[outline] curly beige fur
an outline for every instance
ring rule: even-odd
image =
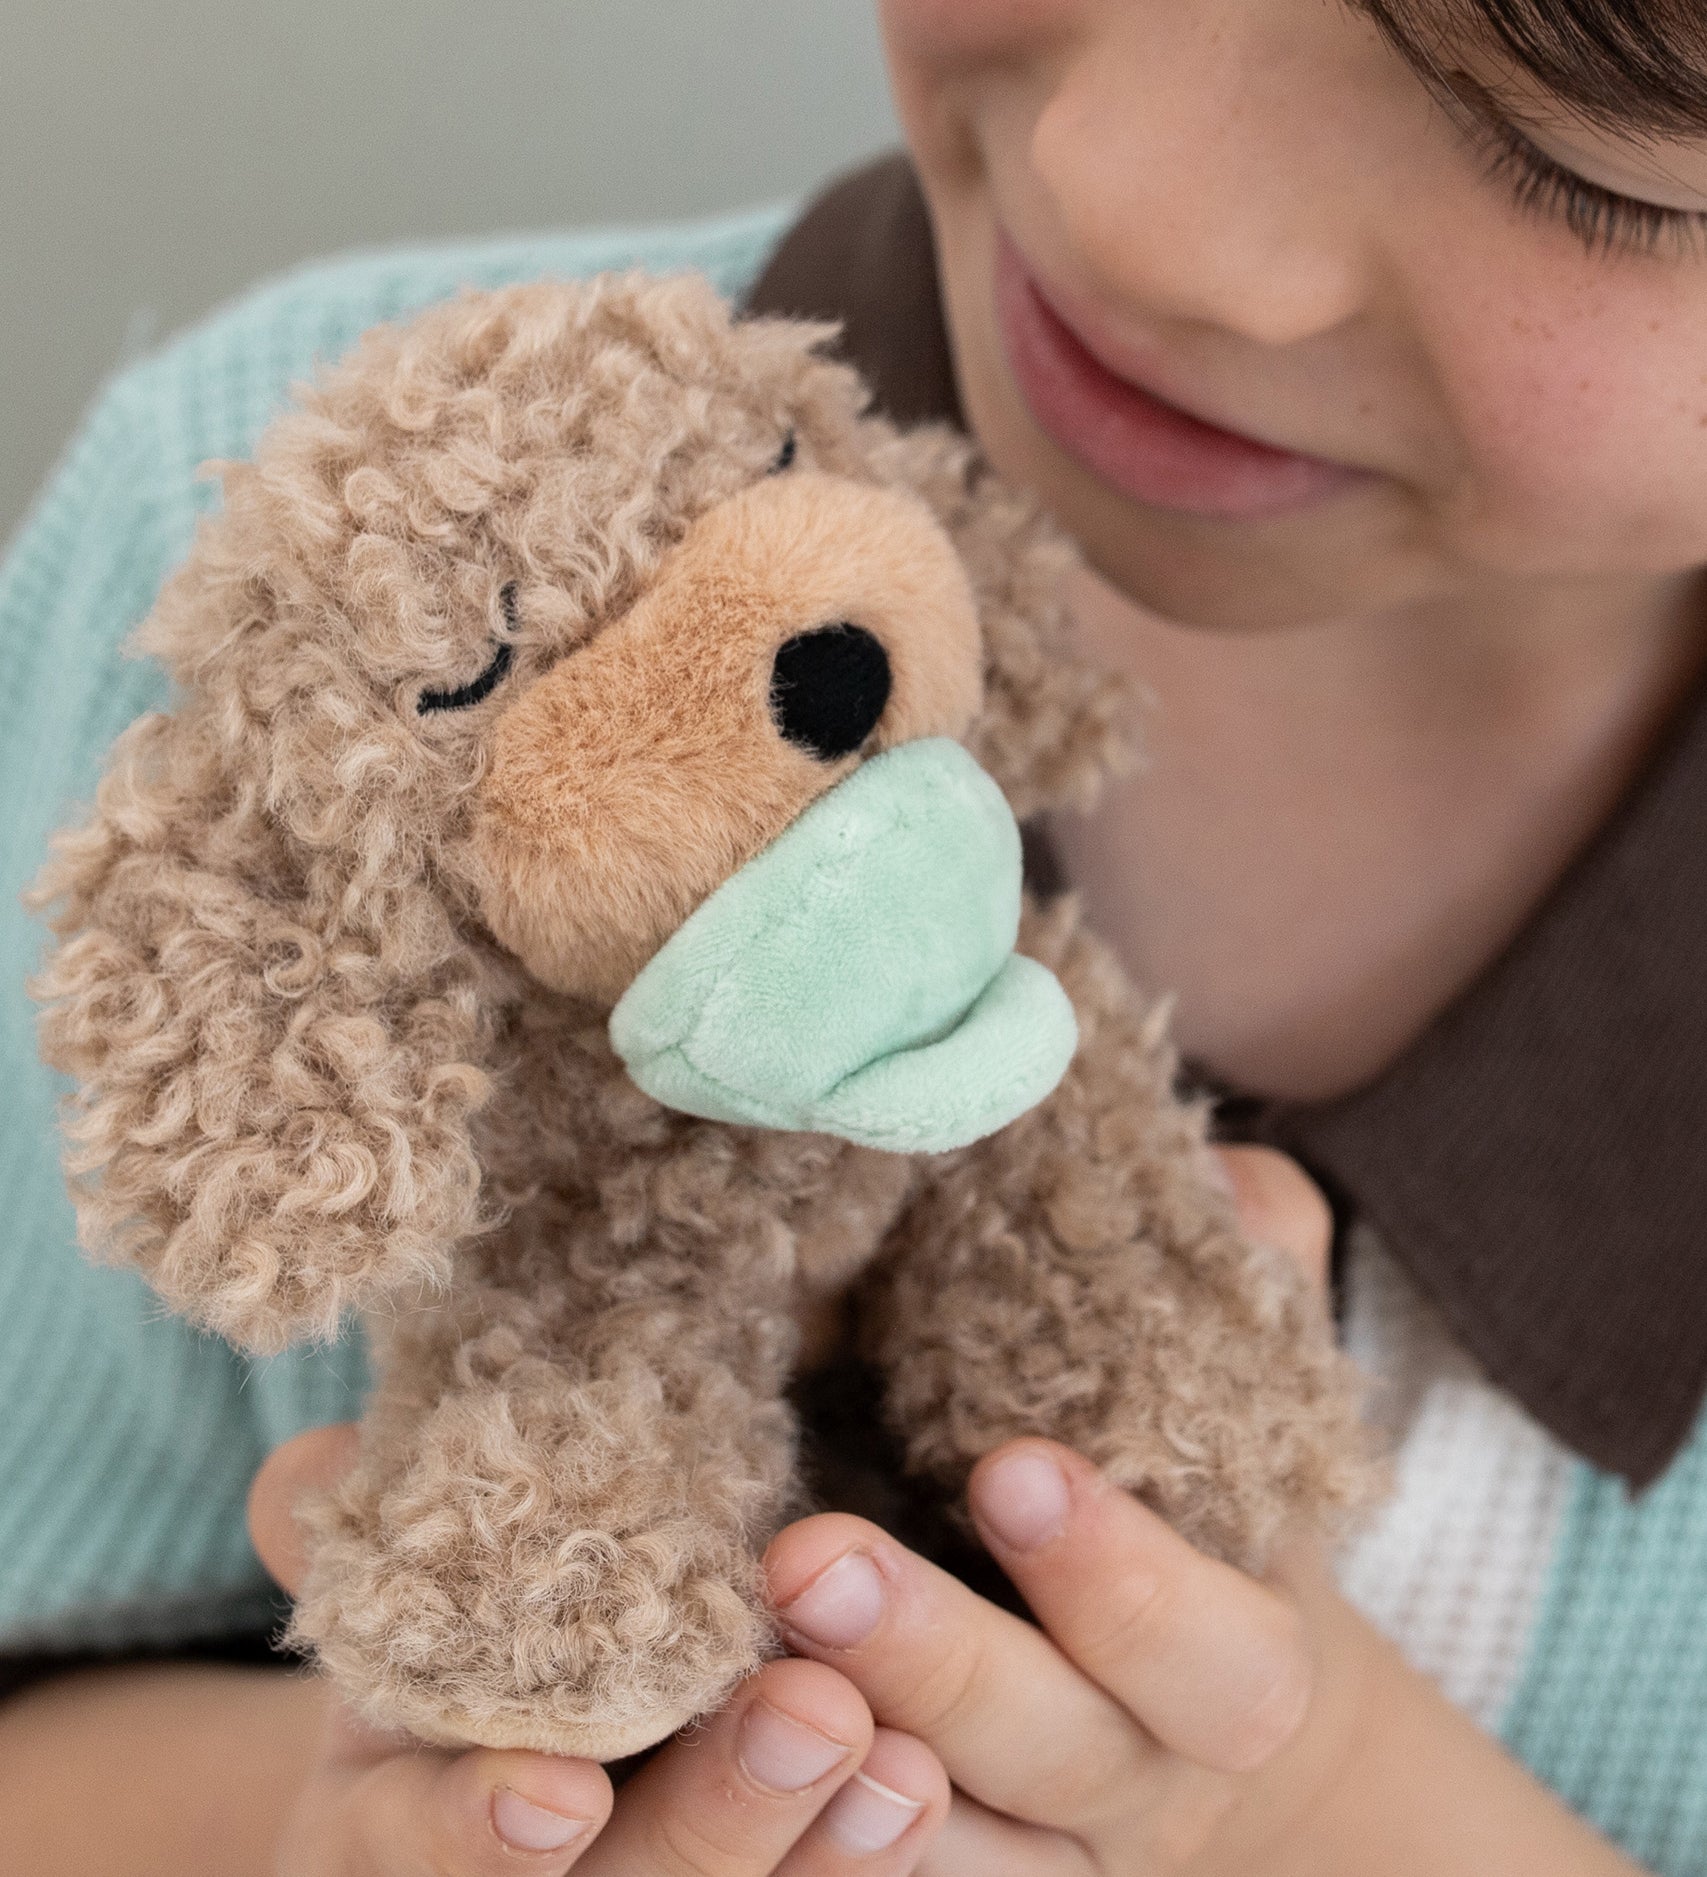
[[[1065,905],[1029,916],[1025,943],[1062,975],[1083,1026],[1079,1059],[1052,1100],[985,1144],[932,1162],[696,1120],[662,1110],[627,1081],[605,1035],[610,998],[671,923],[858,757],[827,765],[775,744],[761,687],[778,636],[842,618],[872,624],[896,665],[895,703],[870,740],[960,728],[1023,816],[1086,800],[1124,746],[1117,692],[1067,655],[1057,594],[1068,551],[963,441],[866,417],[858,379],[815,351],[824,329],[733,318],[703,282],[614,277],[472,295],[370,336],[225,476],[225,499],[139,635],[182,685],[178,707],[137,724],[117,745],[89,824],[62,839],[40,886],[60,939],[40,980],[44,1053],[76,1079],[66,1160],[87,1246],[140,1267],[175,1308],[259,1351],[368,1311],[379,1373],[356,1472],[308,1511],[315,1548],[294,1628],[369,1718],[432,1738],[615,1756],[714,1706],[771,1645],[753,1559],[800,1502],[785,1387],[803,1306],[853,1289],[913,1465],[956,1494],[974,1457],[1018,1431],[1071,1439],[1224,1556],[1255,1561],[1287,1518],[1328,1519],[1365,1479],[1354,1392],[1319,1309],[1288,1265],[1242,1244],[1206,1160],[1201,1114],[1176,1102],[1162,1024]],[[699,783],[672,790],[654,758],[667,698],[705,691]],[[575,845],[538,805],[585,802],[593,762],[633,790],[627,818],[589,815]],[[421,708],[479,675],[507,643],[512,664],[470,708]],[[794,488],[766,480],[789,433],[799,444]]]

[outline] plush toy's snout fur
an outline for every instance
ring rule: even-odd
[[[981,649],[970,585],[953,545],[923,503],[904,493],[803,470],[760,481],[700,516],[632,610],[530,687],[497,721],[476,838],[483,912],[494,934],[548,986],[612,1003],[656,949],[699,903],[867,753],[927,735],[964,736],[981,698]],[[869,640],[879,680],[848,701],[858,720],[809,742],[810,723],[835,719],[837,699],[862,690],[834,651],[837,633]]]
[[[1315,1298],[1289,1263],[1243,1244],[1207,1158],[1201,1112],[1177,1102],[1163,1025],[1065,903],[1028,912],[1020,938],[1072,997],[1081,1047],[1048,1101],[978,1145],[930,1160],[684,1117],[643,1096],[611,1053],[607,1004],[673,923],[866,750],[936,731],[960,736],[1022,818],[1088,799],[1121,747],[1117,694],[1071,656],[1060,608],[1066,549],[957,437],[895,434],[810,327],[736,321],[704,282],[610,279],[472,295],[370,336],[226,477],[225,497],[141,634],[181,684],[181,701],[120,740],[87,825],[63,838],[42,885],[59,940],[41,975],[43,1053],[74,1079],[66,1158],[86,1244],[143,1270],[174,1307],[258,1350],[336,1326],[368,1305],[377,1380],[356,1470],[306,1512],[314,1545],[294,1631],[370,1720],[432,1738],[605,1756],[633,1750],[717,1703],[772,1644],[754,1557],[801,1499],[784,1391],[802,1305],[847,1293],[911,1468],[954,1498],[977,1455],[1022,1432],[1069,1440],[1210,1549],[1252,1563],[1287,1520],[1331,1518],[1367,1480],[1353,1391]],[[827,728],[809,707],[814,658],[850,653],[865,703]]]

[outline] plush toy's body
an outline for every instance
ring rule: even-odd
[[[876,904],[906,943],[814,947],[809,920],[781,969],[775,896],[811,902],[819,857],[880,840],[899,787],[952,796],[964,744],[1022,817],[1085,798],[1118,750],[1114,697],[1058,640],[1060,544],[946,433],[903,437],[862,412],[858,380],[814,351],[823,329],[734,320],[703,284],[610,280],[472,296],[369,339],[264,440],[143,630],[186,694],[122,739],[89,827],[65,838],[44,884],[61,938],[43,976],[45,1053],[78,1080],[68,1158],[87,1243],[140,1266],[175,1308],[262,1351],[365,1310],[378,1370],[357,1470],[308,1511],[314,1560],[294,1629],[370,1718],[429,1737],[614,1757],[712,1707],[771,1646],[754,1557],[801,1501],[784,1390],[805,1318],[846,1297],[911,1466],[955,1496],[976,1456],[1018,1432],[1071,1441],[1213,1550],[1254,1562],[1287,1519],[1323,1519],[1360,1491],[1364,1466],[1353,1393],[1318,1308],[1286,1261],[1243,1245],[1207,1161],[1200,1115],[1175,1101],[1163,1027],[1064,902],[1024,911],[1017,962],[985,939],[907,968],[953,1005],[878,1010],[896,951],[931,953],[933,927]],[[780,1049],[762,1021],[781,982],[822,1016]],[[975,778],[952,826],[984,826]],[[952,896],[980,899],[981,864]]]

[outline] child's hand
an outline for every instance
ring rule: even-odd
[[[1506,1877],[1633,1877],[1636,1870],[1455,1710],[1344,1601],[1316,1547],[1296,1544],[1263,1582],[1202,1555],[1074,1452],[1043,1440],[1022,1440],[985,1457],[971,1479],[971,1508],[988,1548],[1023,1594],[1041,1629],[999,1610],[862,1519],[828,1513],[788,1528],[766,1554],[772,1594],[791,1646],[850,1678],[879,1720],[934,1749],[955,1785],[952,1809],[923,1866],[931,1877],[1353,1877],[1436,1877],[1496,1869]],[[1330,1226],[1326,1203],[1288,1160],[1257,1149],[1224,1154],[1246,1234],[1285,1249],[1325,1282]]]
[[[1046,1441],[1016,1441],[976,1468],[969,1495],[981,1536],[1027,1599],[1043,1632],[998,1610],[864,1521],[832,1513],[794,1525],[773,1543],[767,1561],[773,1594],[792,1645],[852,1677],[880,1717],[917,1734],[937,1749],[958,1790],[948,1824],[927,1862],[930,1872],[1134,1872],[1257,1870],[1250,1859],[1313,1799],[1346,1748],[1365,1668],[1355,1654],[1327,1666],[1310,1615],[1329,1595],[1325,1572],[1305,1555],[1269,1586],[1203,1556],[1076,1454]],[[1331,1223],[1326,1203],[1290,1161],[1260,1149],[1222,1153],[1245,1232],[1285,1250],[1325,1284]]]
[[[278,1877],[554,1877],[572,1867],[583,1877],[907,1877],[941,1823],[948,1806],[947,1780],[936,1758],[914,1739],[873,1725],[867,1706],[851,1685],[831,1669],[804,1661],[779,1661],[753,1675],[727,1709],[660,1752],[613,1800],[605,1772],[590,1762],[515,1751],[446,1752],[374,1733],[333,1702],[321,1751],[292,1814],[278,1858]],[[355,1429],[345,1425],[306,1433],[277,1450],[258,1476],[251,1497],[251,1528],[260,1556],[288,1591],[301,1580],[302,1556],[289,1508],[304,1487],[333,1479],[352,1459]]]
[[[989,1457],[975,1473],[971,1498],[980,1531],[1043,1625],[1040,1631],[987,1603],[865,1521],[833,1513],[805,1521],[779,1536],[766,1563],[790,1646],[848,1675],[880,1718],[928,1742],[956,1786],[954,1807],[927,1869],[960,1877],[995,1871],[1113,1873],[1236,1872],[1255,1877],[1348,1762],[1371,1676],[1371,1653],[1323,1619],[1333,1596],[1321,1571],[1300,1562],[1286,1577],[1262,1584],[1200,1554],[1080,1457],[1048,1442],[1022,1440]]]
[[[1064,1536],[1025,1552],[997,1538],[993,1461],[978,1470],[974,1496],[995,1553],[1026,1591],[1057,1642],[997,1611],[863,1522],[831,1514],[791,1528],[771,1550],[772,1578],[803,1649],[822,1660],[773,1662],[749,1681],[729,1708],[663,1751],[613,1799],[604,1773],[590,1763],[519,1752],[448,1753],[373,1734],[334,1706],[320,1756],[296,1806],[279,1861],[280,1877],[470,1877],[520,1871],[598,1877],[902,1877],[924,1858],[932,1872],[1084,1865],[1086,1850],[1111,1870],[1168,1871],[1215,1837],[1256,1765],[1298,1727],[1311,1688],[1302,1628],[1286,1597],[1201,1558],[1074,1456],[1026,1442],[1034,1487],[1039,1456],[1056,1452],[1074,1489]],[[304,1487],[333,1479],[353,1458],[355,1430],[320,1428],[279,1448],[257,1478],[250,1505],[256,1548],[287,1590],[300,1582],[303,1560],[289,1509]],[[1312,1187],[1277,1155],[1241,1151],[1224,1157],[1245,1229],[1325,1272],[1328,1214]],[[862,1558],[874,1562],[887,1607],[866,1643],[841,1649],[807,1641],[803,1625],[839,1583],[844,1625]],[[1136,1682],[1108,1673],[1103,1688],[1073,1664],[1135,1656]],[[963,1788],[941,1843],[931,1846],[950,1809],[945,1760]],[[1137,1611],[1147,1568],[1170,1595]],[[874,1728],[872,1708],[897,1724]]]

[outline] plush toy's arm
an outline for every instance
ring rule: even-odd
[[[776,1195],[723,1128],[667,1120],[668,1147],[610,1160],[599,1197],[572,1206],[548,1195],[518,1210],[500,1232],[467,1251],[445,1300],[374,1327],[380,1371],[358,1466],[331,1498],[306,1510],[314,1535],[311,1575],[293,1629],[367,1718],[442,1743],[516,1747],[608,1759],[644,1748],[713,1707],[773,1648],[755,1557],[790,1512],[794,1431],[779,1393],[794,1344],[787,1235],[778,1228]]]
[[[1254,1565],[1287,1520],[1324,1520],[1361,1499],[1369,1479],[1352,1371],[1334,1349],[1324,1310],[1286,1258],[1245,1245],[1208,1159],[1201,1114],[1173,1097],[1175,1062],[1160,1009],[1144,1007],[1104,948],[1077,926],[1075,908],[1066,903],[1028,919],[1021,946],[1055,970],[1073,1001],[1082,1039],[1075,1061],[1054,1094],[1030,1114],[967,1151],[927,1166],[922,1193],[899,1224],[870,1296],[866,1331],[910,1465],[958,1493],[975,1458],[1016,1434],[1048,1435],[1081,1449],[1207,1549]]]

